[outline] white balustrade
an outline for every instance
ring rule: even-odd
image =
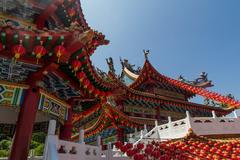
[[[150,131],[139,139],[133,144],[135,145],[140,142],[146,141],[148,139],[161,139],[159,140],[174,139],[181,138],[185,137],[188,133],[189,129],[191,128],[196,135],[220,135],[229,134],[227,135],[235,134],[239,134],[240,136],[240,117],[239,119],[235,111],[235,113],[233,118],[221,117],[217,117],[214,111],[212,113],[213,117],[191,117],[188,111],[186,113],[186,118],[172,122],[171,117],[168,117],[168,123],[162,125],[156,126]]]
[[[112,150],[111,148],[111,144],[109,144],[108,149],[108,150],[103,152],[101,148],[101,138],[102,137],[98,136],[97,141],[97,146],[87,145],[84,142],[84,130],[80,129],[79,136],[80,134],[79,143],[77,143],[69,141],[60,140],[56,134],[55,136],[56,125],[56,121],[54,120],[50,120],[49,125],[48,131],[48,135],[46,138],[45,146],[44,151],[43,160],[95,160],[102,160],[100,159],[107,160],[128,160],[128,158],[126,155],[122,155],[119,150]]]
[[[83,140],[84,135],[84,131],[80,129],[80,143],[71,142],[69,141],[59,140],[58,136],[56,134],[55,136],[56,122],[55,120],[50,120],[49,124],[48,135],[46,139],[45,145],[44,152],[43,160],[68,160],[66,159],[73,160],[80,160],[78,159],[87,160],[97,160],[101,159],[101,147],[99,146],[86,145]],[[100,141],[99,139],[98,137],[98,141]]]

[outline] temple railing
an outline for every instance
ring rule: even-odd
[[[48,135],[46,139],[44,150],[44,153],[43,160],[65,160],[69,159],[70,160],[77,160],[81,159],[86,160],[97,160],[101,159],[101,148],[102,147],[98,146],[87,145],[82,141],[78,143],[68,141],[60,140],[59,139],[57,135],[55,135],[56,122],[55,120],[51,120],[49,124]]]
[[[145,134],[142,133],[144,132],[140,132],[140,138],[136,141],[134,142],[134,146],[135,145],[140,142],[145,142],[149,140],[150,139],[154,139],[164,141],[164,140],[182,138],[186,136],[188,134],[190,127],[196,135],[201,135],[205,136],[212,135],[240,135],[240,119],[237,115],[235,111],[234,113],[234,117],[216,117],[215,113],[216,112],[212,111],[212,117],[192,117],[190,116],[188,110],[186,113],[186,118],[172,122],[170,117],[168,117],[168,124],[158,125],[156,121],[155,123],[155,127],[150,131]]]
[[[120,151],[111,148],[111,144],[108,145],[108,150],[104,151],[102,151],[101,146],[101,139],[100,135],[97,139],[97,146],[89,145],[85,144],[84,140],[84,130],[80,130],[80,134],[79,132],[80,138],[78,143],[77,143],[69,141],[59,140],[58,136],[56,134],[55,136],[56,122],[55,120],[50,120],[49,125],[48,131],[48,135],[46,139],[44,150],[43,160],[81,160],[102,160],[100,159],[107,160],[128,160],[128,158],[126,155],[122,155]]]

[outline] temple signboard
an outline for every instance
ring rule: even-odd
[[[51,114],[59,118],[61,122],[67,119],[67,114],[69,106],[65,103],[61,101],[55,97],[51,95],[48,94],[42,90],[40,91],[41,95],[39,103],[38,109]]]

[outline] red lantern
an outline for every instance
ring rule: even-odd
[[[145,158],[143,154],[138,153],[134,155],[134,160],[144,160]]]
[[[147,143],[146,148],[150,148],[153,149],[153,144],[148,144]]]
[[[77,73],[77,77],[81,82],[86,78],[86,74],[82,71]]]
[[[132,157],[134,154],[133,150],[130,149],[129,151],[128,149],[126,153],[128,157]]]
[[[124,145],[120,148],[121,152],[125,153],[127,150],[128,149],[126,145]]]
[[[100,94],[100,92],[97,88],[95,91],[94,89],[94,94],[95,96],[99,96]]]
[[[158,151],[154,151],[153,154],[153,155],[157,160],[161,155],[159,151]]]
[[[83,82],[84,89],[85,88],[86,88],[90,85],[90,81],[87,79],[86,78]]]
[[[129,143],[126,144],[126,145],[128,149],[132,149],[133,148],[133,144]]]
[[[74,8],[69,8],[68,11],[69,16],[71,17],[75,16],[76,12]]]
[[[67,53],[66,49],[63,45],[63,42],[62,44],[55,47],[54,51],[58,59],[58,63],[59,63],[60,57],[65,54]]]
[[[37,65],[39,60],[39,59],[47,53],[47,50],[42,46],[42,42],[41,41],[41,45],[36,46],[34,49],[34,51],[33,51],[36,56],[37,60]]]
[[[15,61],[16,60],[20,58],[20,57],[26,53],[26,49],[23,47],[22,42],[21,40],[19,45],[15,45],[12,49],[12,51],[14,54]]]
[[[144,149],[146,150],[144,150],[147,155],[151,155],[152,153],[152,148],[148,147],[146,148]]]
[[[140,143],[138,143],[137,146],[138,149],[141,150],[144,148],[144,144]]]
[[[76,60],[73,60],[71,64],[71,66],[73,69],[73,70],[75,73],[75,75],[77,71],[78,71],[81,66],[82,65],[80,61]]]
[[[89,93],[92,93],[94,90],[95,88],[92,84],[89,88]]]

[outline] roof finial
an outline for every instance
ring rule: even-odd
[[[148,60],[148,54],[150,54],[150,50],[145,50],[144,48],[143,53],[144,51],[145,60]]]
[[[115,73],[114,65],[112,57],[108,57],[110,58],[106,58],[106,61],[109,67],[109,71],[113,73]]]

